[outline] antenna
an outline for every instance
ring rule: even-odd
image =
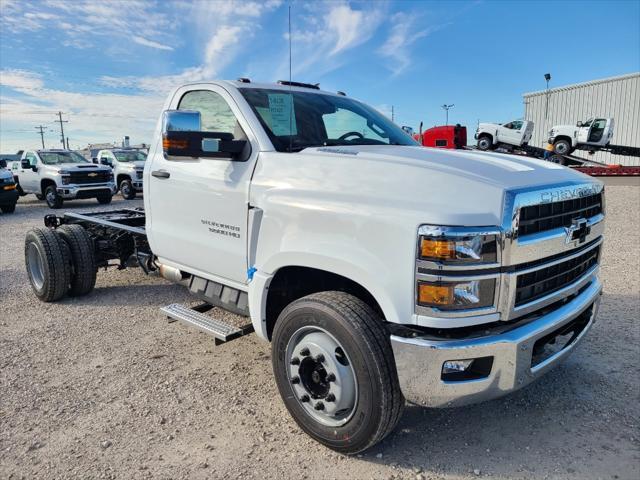
[[[293,117],[294,109],[292,91],[292,49],[291,26],[291,5],[289,2],[288,11],[288,25],[289,57],[289,82],[290,104],[290,110],[289,114],[290,118],[289,141],[289,152],[293,151],[292,150],[293,124]]]

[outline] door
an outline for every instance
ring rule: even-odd
[[[588,143],[588,139],[590,135],[591,127],[594,121],[593,119],[589,119],[578,128],[577,139],[577,144],[583,144]]]
[[[607,131],[607,119],[595,119],[592,124],[589,133],[587,141],[590,144],[598,145],[602,145],[606,144],[608,140]]]
[[[40,193],[40,180],[38,172],[34,172],[31,168],[24,168],[21,162],[18,176],[20,185],[25,192],[32,193]],[[30,166],[35,166],[39,169],[41,166],[35,153],[27,152],[24,158],[29,161]]]
[[[523,133],[522,131],[523,121],[513,121],[506,124],[502,125],[498,128],[498,141],[509,144],[519,146],[522,142]]]
[[[169,160],[163,155],[162,146],[158,144],[150,158],[148,185],[151,210],[151,230],[149,234],[152,251],[163,260],[168,261],[183,270],[212,278],[219,277],[237,282],[247,283],[247,227],[249,186],[258,151],[257,144],[253,142],[250,155],[245,161],[233,161],[229,158],[202,158],[176,157]],[[230,133],[237,139],[247,140],[248,125],[234,101],[222,87],[212,86],[196,90],[191,86],[178,91],[169,108],[200,111],[201,117],[201,131]]]

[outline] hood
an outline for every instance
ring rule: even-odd
[[[71,163],[59,163],[61,164],[49,165],[45,165],[49,168],[55,168],[71,172],[81,172],[104,171],[111,171],[110,167],[107,167],[89,163],[85,164]]]
[[[295,154],[264,153],[254,176],[255,187],[276,188],[279,194],[286,194],[286,190],[308,203],[316,197],[320,203],[326,199],[354,206],[360,205],[374,206],[377,212],[389,211],[391,215],[410,216],[419,224],[485,226],[501,224],[505,191],[548,186],[563,183],[576,183],[595,182],[592,178],[554,163],[520,156],[464,150],[452,150],[407,146],[345,146],[309,148]]]
[[[4,168],[0,168],[0,179],[4,180],[9,179],[13,179],[13,175],[12,172]]]

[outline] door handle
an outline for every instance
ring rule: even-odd
[[[155,170],[157,171],[152,171],[152,176],[156,177],[157,178],[166,179],[170,177],[170,173],[166,171],[162,170]]]

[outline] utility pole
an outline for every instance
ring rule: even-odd
[[[66,140],[66,149],[69,150],[70,150],[69,145],[69,138],[67,135]]]
[[[546,81],[546,92],[545,113],[545,123],[548,117],[549,97],[549,82],[551,78],[551,73],[547,73],[543,75]]]
[[[64,112],[59,111],[58,114],[61,131],[61,142],[63,150],[65,147],[65,137],[63,127],[63,123],[68,123],[68,121],[63,121],[62,118],[62,113]]]
[[[45,149],[44,136],[44,129],[47,128],[41,125],[40,125],[36,127],[34,127],[38,130],[41,137],[42,148]]]
[[[391,109],[391,117],[392,117],[391,119],[393,123],[394,121],[394,107],[392,104]]]
[[[448,105],[446,104],[444,104],[440,107],[443,108],[445,110],[446,114],[446,121],[445,125],[448,125],[448,115],[449,109],[453,108],[456,105],[452,104]]]

